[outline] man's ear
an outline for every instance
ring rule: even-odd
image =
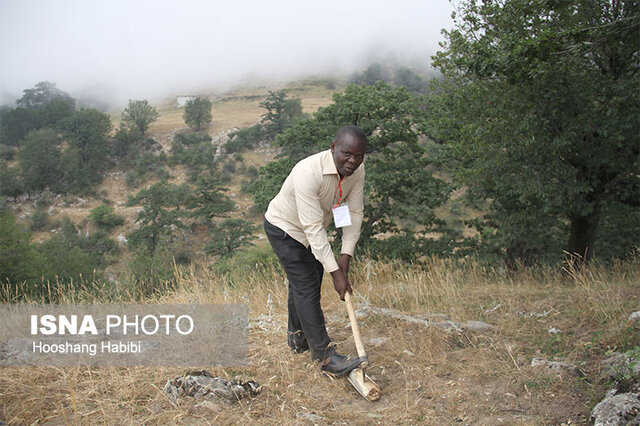
[[[330,149],[333,154],[335,150],[335,141],[332,141],[331,146],[330,144]]]

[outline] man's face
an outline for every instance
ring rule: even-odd
[[[331,143],[331,150],[336,167],[340,175],[344,177],[352,175],[359,166],[363,162],[366,145],[364,141],[358,139],[354,136],[350,134],[345,134],[342,138]]]

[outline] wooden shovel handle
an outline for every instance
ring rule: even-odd
[[[351,294],[347,291],[345,294],[345,300],[350,320],[351,326],[358,355],[360,358],[366,357],[365,349],[362,343],[361,337],[354,310],[351,298]]]

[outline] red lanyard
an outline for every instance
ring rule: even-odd
[[[339,182],[338,189],[339,193],[339,197],[337,202],[335,206],[333,207],[334,209],[340,205],[341,201],[342,193],[341,184],[344,178],[345,177],[341,177],[340,181]]]

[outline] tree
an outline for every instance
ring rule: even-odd
[[[105,203],[101,204],[101,205],[94,208],[90,211],[89,219],[97,226],[106,230],[109,230],[117,226],[124,224],[124,219],[122,216],[115,214],[115,209],[111,206]]]
[[[19,167],[8,167],[5,162],[0,162],[0,196],[12,197],[14,199],[23,193],[23,186],[20,177],[20,172]]]
[[[224,257],[231,256],[236,250],[247,246],[252,245],[252,241],[256,238],[253,234],[256,230],[255,225],[248,221],[243,219],[226,219],[221,222],[212,226],[211,233],[211,240],[205,245],[205,253],[212,255],[218,255]]]
[[[25,138],[18,153],[18,157],[24,189],[29,192],[42,190],[49,185],[53,190],[61,189],[59,184],[61,175],[59,167],[61,156],[59,146],[61,141],[56,132],[51,129],[47,128],[30,132]]]
[[[73,114],[73,108],[64,99],[58,98],[54,98],[45,104],[39,104],[29,108],[19,107],[14,109],[10,108],[5,109],[0,112],[0,142],[10,146],[18,146],[21,140],[26,136],[28,132],[46,127],[50,127],[55,128],[60,121]]]
[[[55,83],[43,81],[36,84],[35,88],[23,90],[23,96],[19,99],[16,102],[18,106],[28,109],[34,108],[48,104],[55,99],[58,99],[63,101],[69,106],[71,110],[75,110],[76,101],[67,93],[57,88]]]
[[[367,67],[367,69],[360,74],[351,79],[351,83],[370,85],[372,85],[379,81],[389,81],[391,76],[388,70],[383,67],[380,63],[373,63]]]
[[[63,136],[69,145],[62,155],[62,169],[68,183],[73,191],[83,191],[94,186],[102,180],[102,170],[104,169],[107,151],[107,137],[112,127],[109,116],[94,109],[82,109],[61,122],[60,126],[63,132]]]
[[[148,130],[149,125],[157,120],[159,116],[159,114],[156,109],[150,105],[147,100],[129,100],[128,106],[125,109],[121,115],[123,122],[127,124],[130,131],[137,131],[143,138]]]
[[[398,86],[403,86],[407,88],[410,93],[417,94],[422,94],[427,92],[428,88],[428,82],[418,74],[414,71],[406,67],[401,67],[395,71],[393,79],[393,83]]]
[[[637,41],[640,37],[640,18],[638,2],[593,0],[542,2],[516,0],[475,2],[468,0],[461,5],[455,29],[445,32],[444,49],[434,57],[434,63],[447,79],[435,84],[436,93],[430,106],[429,133],[444,144],[444,150],[458,182],[469,186],[469,197],[474,200],[487,200],[487,214],[475,224],[480,231],[480,243],[491,246],[508,259],[531,262],[560,258],[562,248],[587,259],[597,250],[597,231],[604,218],[604,207],[614,202],[638,206],[640,190],[639,100],[640,66]],[[637,223],[621,232],[635,232],[638,240],[640,230]]]
[[[227,189],[221,186],[221,179],[218,173],[213,172],[198,179],[194,193],[190,200],[189,206],[191,210],[191,216],[210,227],[214,225],[212,221],[215,218],[224,216],[234,209],[234,203],[224,193]]]
[[[140,205],[144,208],[139,212],[136,221],[141,226],[129,234],[128,239],[131,246],[144,246],[149,256],[153,256],[162,237],[170,235],[173,227],[180,228],[186,227],[180,220],[189,213],[181,207],[186,201],[190,193],[186,187],[170,184],[165,181],[161,181],[139,192],[128,200],[127,206]]]
[[[287,99],[287,90],[283,89],[278,91],[270,91],[266,99],[259,104],[268,111],[262,116],[261,123],[266,123],[264,128],[265,134],[268,138],[272,139],[278,134],[282,132],[292,123],[295,118],[302,116],[302,111],[301,100],[298,98]]]
[[[199,97],[186,102],[184,113],[184,121],[192,130],[201,130],[210,124],[212,120],[212,115],[211,111],[212,105],[210,101],[206,98],[201,98]]]
[[[432,210],[447,199],[450,189],[443,181],[434,177],[429,169],[430,161],[418,139],[417,125],[421,121],[422,113],[415,98],[404,87],[395,87],[380,81],[372,85],[350,85],[341,93],[335,94],[331,105],[319,109],[312,117],[298,120],[281,134],[276,137],[275,143],[281,146],[281,158],[259,169],[260,178],[249,186],[257,206],[265,210],[269,200],[276,195],[293,164],[308,155],[328,148],[338,128],[347,124],[358,125],[368,137],[366,161],[365,217],[359,246],[375,250],[374,255],[384,256],[386,252],[385,246],[375,242],[380,235],[393,236],[397,245],[402,245],[404,256],[418,257],[422,251],[436,247],[425,243],[429,232],[439,232],[444,234]],[[439,247],[452,247],[443,241]]]
[[[35,260],[36,254],[34,247],[30,244],[31,234],[23,229],[16,223],[15,218],[10,212],[8,208],[0,207],[0,282],[6,283],[7,282],[15,284],[37,277],[40,271]]]

